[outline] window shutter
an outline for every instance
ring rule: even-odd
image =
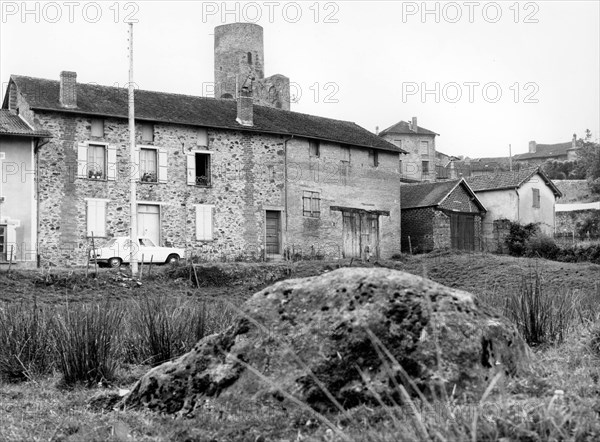
[[[77,147],[77,178],[87,178],[87,152],[88,148],[86,143],[79,143]]]
[[[168,158],[166,149],[159,149],[157,153],[158,159],[158,182],[163,183],[167,183]]]
[[[95,230],[96,208],[97,201],[93,200],[87,200],[87,236],[91,237],[93,232],[96,237],[97,233]]]
[[[106,202],[102,200],[87,200],[87,236],[91,237],[93,232],[94,237],[106,237]]]
[[[190,185],[195,185],[196,183],[195,159],[195,154],[188,154],[187,157],[187,184]]]
[[[117,163],[116,146],[110,144],[107,148],[107,179],[112,181],[116,180],[117,172]]]
[[[17,240],[16,237],[16,225],[12,224],[6,224],[6,247],[7,245],[6,251],[7,259],[10,260],[11,249],[12,250],[13,260],[16,259]]]
[[[207,205],[196,205],[196,240],[213,240],[213,206]]]

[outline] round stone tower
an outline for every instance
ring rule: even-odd
[[[264,78],[264,61],[263,28],[257,24],[249,23],[235,23],[218,26],[214,29],[215,46],[214,53],[214,64],[215,98],[236,98],[239,91],[249,77],[253,77],[257,81]]]

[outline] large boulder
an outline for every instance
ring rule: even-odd
[[[362,403],[377,403],[379,399],[390,402],[400,400],[397,385],[403,384],[411,395],[416,393],[406,380],[406,373],[426,396],[439,395],[438,387],[454,392],[455,397],[478,399],[492,376],[500,370],[509,375],[516,375],[527,367],[529,350],[515,328],[503,318],[481,306],[471,294],[450,288],[411,274],[384,268],[343,268],[318,276],[280,282],[257,293],[241,307],[238,321],[225,331],[199,341],[190,352],[177,359],[154,368],[141,378],[120,404],[126,407],[145,407],[169,413],[192,413],[212,397],[221,400],[245,398],[262,401],[270,399],[290,400],[290,394],[304,403],[321,410],[333,408],[333,403],[325,390],[346,408]],[[379,341],[394,358],[392,362],[374,342]]]

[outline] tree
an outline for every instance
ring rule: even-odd
[[[582,173],[584,173],[590,188],[593,193],[600,193],[600,145],[592,140],[592,132],[587,128],[585,138],[579,140],[579,144],[582,146],[578,153],[579,157],[579,167]]]

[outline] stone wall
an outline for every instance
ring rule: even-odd
[[[154,127],[154,142],[141,141],[141,125],[136,127],[138,145],[148,145],[167,150],[167,183],[137,183],[137,201],[160,206],[160,242],[186,248],[188,254],[207,260],[226,260],[265,257],[265,211],[274,210],[281,212],[282,253],[296,247],[304,256],[317,254],[329,257],[339,257],[342,244],[342,227],[341,212],[329,209],[332,205],[390,212],[389,216],[379,216],[381,257],[389,257],[400,250],[400,198],[398,164],[398,154],[378,152],[379,167],[369,166],[369,148],[350,147],[350,163],[342,163],[342,147],[333,143],[322,143],[320,157],[309,157],[308,140],[296,138],[287,142],[284,136],[207,128],[208,147],[198,146],[199,127],[157,123]],[[54,134],[54,138],[39,153],[40,254],[43,260],[62,264],[83,264],[92,241],[87,234],[87,198],[106,199],[106,237],[97,239],[99,243],[112,236],[126,236],[129,232],[129,184],[130,177],[128,127],[127,120],[110,118],[104,119],[104,137],[91,137],[91,118],[53,111],[35,113],[35,123]],[[94,180],[77,177],[77,145],[85,141],[105,142],[116,148],[116,180]],[[212,186],[204,187],[187,184],[187,155],[191,149],[207,149],[213,153],[211,166]],[[209,242],[196,240],[195,204],[214,205],[214,239]],[[308,189],[319,193],[321,200],[321,217],[315,218],[302,216],[302,195]]]
[[[600,199],[600,196],[594,199],[592,195],[586,180],[553,180],[553,182],[563,195],[561,198],[557,199],[557,204],[563,204],[581,202],[592,202]]]
[[[398,165],[398,154],[379,151],[377,155],[378,166],[373,166],[369,154],[369,149],[323,142],[320,143],[319,156],[310,156],[308,140],[295,138],[287,142],[288,186],[288,246],[309,256],[317,251],[321,254],[337,257],[341,256],[343,227],[341,210],[331,210],[331,207],[345,207],[367,211],[385,211],[390,215],[379,215],[379,245],[381,257],[388,258],[400,252],[400,187]],[[303,216],[303,192],[318,192],[320,196],[320,218]]]
[[[596,217],[600,218],[600,211],[596,210],[578,210],[574,211],[556,212],[556,233],[562,235],[575,232],[575,236],[578,236],[579,228],[585,221],[587,219],[591,217]]]
[[[403,154],[400,159],[402,168],[401,173],[403,178],[410,180],[423,181],[435,181],[436,161],[436,157],[435,136],[423,134],[399,134],[387,133],[382,137],[387,141],[398,146],[407,151],[407,154]],[[428,158],[423,157],[420,148],[421,141],[427,141],[429,144],[429,153]],[[425,160],[429,161],[429,174],[423,174],[422,163]]]

